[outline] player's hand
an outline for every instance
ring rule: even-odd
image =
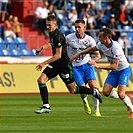
[[[43,63],[40,63],[40,64],[36,66],[36,70],[39,71],[41,71],[44,66],[45,66],[45,65],[44,61]]]
[[[41,52],[42,48],[37,49],[35,51],[36,56],[37,55]]]
[[[70,62],[77,60],[79,58],[79,54],[77,54],[73,55],[70,59]]]
[[[100,67],[96,62],[94,65],[95,68],[99,69]]]
[[[88,63],[90,65],[95,65],[96,64],[95,60],[89,60]]]

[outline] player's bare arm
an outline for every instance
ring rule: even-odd
[[[101,55],[100,55],[99,51],[95,51],[94,54],[95,54],[95,58],[93,59],[88,61],[89,66],[90,65],[93,65],[101,59]]]
[[[92,48],[88,48],[78,53],[71,57],[70,61],[72,62],[73,60],[77,60],[80,55],[91,53],[95,51],[97,51],[96,47],[90,47]]]
[[[47,42],[47,43],[43,45],[43,46],[38,49],[36,49],[36,55],[37,55],[43,50],[47,49],[51,47],[50,42]]]
[[[116,70],[118,68],[119,60],[113,60],[113,63],[109,65],[105,66],[101,65],[96,64],[98,63],[94,64],[95,68],[107,70]]]
[[[44,66],[57,60],[60,58],[61,58],[62,50],[62,48],[56,48],[56,52],[54,56],[53,56],[49,59],[43,62],[36,66],[36,70],[39,71],[41,71]]]

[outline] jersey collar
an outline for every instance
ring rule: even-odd
[[[79,39],[84,39],[86,35],[85,33],[83,37],[84,38],[78,38],[77,33],[75,33],[76,37]]]
[[[113,41],[111,39],[110,47],[112,47],[113,43]]]

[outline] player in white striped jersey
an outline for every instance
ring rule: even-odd
[[[110,65],[104,66],[105,65],[100,65],[96,63],[93,64],[95,67],[96,68],[100,69],[111,70],[111,71],[105,81],[103,89],[103,93],[105,96],[109,96],[110,92],[112,91],[113,87],[118,87],[118,92],[119,98],[123,101],[126,106],[130,108],[130,116],[129,114],[128,118],[133,118],[133,106],[131,102],[129,97],[125,94],[126,90],[126,86],[128,85],[128,81],[131,73],[131,69],[129,64],[126,58],[122,49],[122,48],[118,42],[111,40],[112,31],[111,30],[107,28],[102,28],[104,29],[101,29],[98,36],[100,41],[96,46],[89,48],[74,55],[70,60],[72,61],[76,59],[83,54],[83,55],[89,53],[93,52],[94,51],[101,50],[106,57],[107,57],[109,62],[110,62]]]
[[[90,56],[90,54],[84,54],[79,57],[77,61],[73,62],[72,63],[74,75],[74,79],[77,84],[77,85],[84,86],[88,83],[88,84],[91,90],[97,87],[96,84],[96,80],[95,71],[93,66],[88,64],[88,62],[91,62],[92,60]],[[75,26],[76,32],[68,35],[67,37],[66,35],[66,40],[68,44],[68,53],[69,57],[71,57],[78,52],[79,52],[90,47],[96,46],[96,42],[95,41],[91,36],[87,35],[84,33],[85,29],[85,24],[84,20],[80,19],[79,19],[75,22]],[[89,106],[87,98],[87,95],[83,94],[81,94],[81,97],[83,101],[84,105],[85,112],[88,114],[91,114],[91,108]],[[92,96],[94,103],[94,108],[95,116],[101,116],[100,112],[99,111],[99,102],[96,98]],[[100,57],[99,51],[96,51],[94,60],[97,61],[99,60],[101,56]]]

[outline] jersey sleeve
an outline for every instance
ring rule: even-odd
[[[119,47],[116,47],[112,49],[113,55],[114,55],[113,58],[115,60],[120,60],[120,57],[121,53]]]
[[[99,41],[96,45],[96,49],[100,50],[101,44]]]
[[[54,40],[55,44],[56,49],[57,48],[61,48],[62,46],[62,41],[60,36],[55,36]]]
[[[96,42],[95,41],[91,36],[90,41],[91,47],[92,47],[96,46]]]

